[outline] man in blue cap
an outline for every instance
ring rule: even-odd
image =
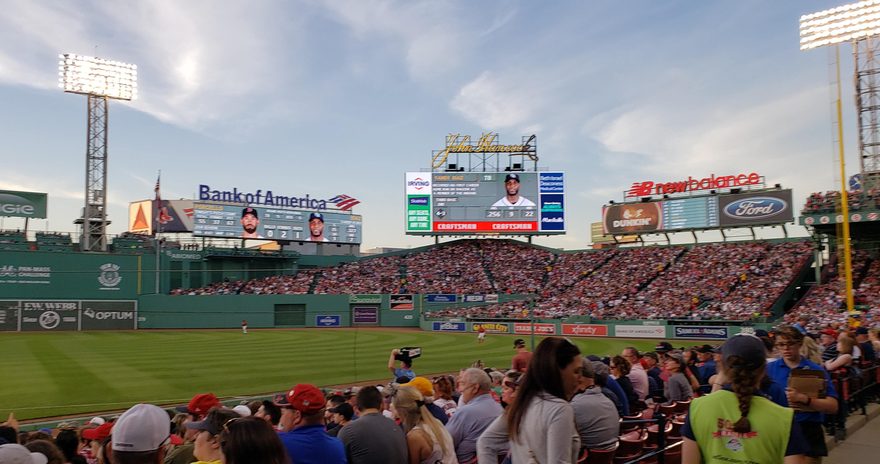
[[[310,234],[306,241],[321,242],[330,242],[324,235],[324,217],[322,213],[318,212],[312,212],[309,217],[309,230]]]

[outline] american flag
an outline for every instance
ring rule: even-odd
[[[160,182],[161,174],[157,175],[157,179],[154,190],[155,194],[155,200],[157,201],[161,201],[160,190]]]
[[[330,199],[329,202],[334,203],[341,210],[346,211],[350,209],[361,202],[357,199],[344,194],[340,194]]]

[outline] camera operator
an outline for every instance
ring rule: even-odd
[[[408,382],[417,376],[412,369],[412,358],[410,358],[409,353],[402,353],[400,349],[392,349],[388,362],[388,368],[394,377],[394,381],[399,382],[400,377],[406,377]],[[395,361],[400,361],[400,368],[395,367]]]

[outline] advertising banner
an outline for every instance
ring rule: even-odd
[[[719,196],[718,202],[720,226],[731,226],[785,223],[793,221],[792,190],[767,191]]]
[[[378,314],[379,310],[377,307],[366,307],[356,306],[352,308],[353,315],[352,320],[354,325],[373,325],[378,324],[379,320]]]
[[[471,302],[485,302],[486,300],[486,295],[478,294],[473,294],[469,295],[464,295],[463,300],[463,301],[468,303]]]
[[[665,326],[631,325],[617,325],[615,328],[615,337],[638,338],[665,338],[666,334]]]
[[[424,296],[427,303],[457,303],[457,294],[428,294]]]
[[[28,192],[7,190],[0,190],[0,216],[11,217],[36,218],[43,219],[47,217],[47,193]]]
[[[349,302],[353,304],[380,304],[382,301],[382,296],[375,294],[354,294],[349,296]]]
[[[462,332],[466,331],[466,323],[462,322],[432,322],[432,331],[457,332]]]
[[[136,309],[136,302],[132,301],[80,301],[81,311],[81,330],[131,330],[136,329],[136,322],[137,318]]]
[[[78,314],[80,306],[78,301],[20,301],[21,321],[21,331],[74,331],[78,330]]]
[[[361,243],[362,216],[358,215],[335,212],[288,210],[260,206],[256,207],[194,202],[194,217],[193,236],[232,238],[246,238],[266,240],[293,241],[309,241],[354,244]]]
[[[315,325],[319,327],[339,327],[341,324],[341,316],[337,315],[315,315]]]
[[[541,335],[556,335],[556,325],[549,323],[534,323],[534,333]],[[514,323],[514,334],[532,334],[532,323]]]
[[[674,326],[674,338],[711,339],[727,339],[729,335],[728,327],[720,326]]]
[[[481,327],[483,327],[487,333],[510,333],[510,324],[508,323],[480,322],[482,323],[471,323],[471,329],[474,333]]]
[[[18,321],[19,301],[0,301],[0,331],[18,331]]]
[[[662,230],[663,224],[663,212],[660,202],[646,202],[644,203],[614,204],[603,206],[603,229],[605,234],[615,234],[625,235],[635,233],[648,233]]]
[[[562,335],[571,336],[593,336],[595,337],[599,336],[603,337],[608,336],[608,326],[595,324],[562,324],[561,327],[562,331]]]
[[[406,233],[467,234],[486,232],[542,233],[560,234],[565,232],[564,172],[471,172],[458,171],[454,172],[407,172],[405,178],[406,206]]]
[[[413,294],[391,294],[390,297],[390,310],[411,310],[414,308],[413,303]]]
[[[485,297],[485,302],[488,303],[497,303],[499,302],[499,298],[498,294],[487,294]]]
[[[103,299],[137,299],[137,271],[138,257],[130,255],[36,252],[28,253],[10,253],[0,256],[0,298],[13,299],[29,298],[34,299],[67,299],[71,294],[84,298]]]
[[[149,200],[144,200],[136,202],[130,202],[129,209],[128,232],[135,234],[146,235],[153,235],[153,230],[152,226],[153,222],[153,201]]]
[[[191,200],[162,200],[160,210],[155,209],[156,204],[155,200],[150,202],[153,209],[152,214],[153,220],[152,224],[154,230],[171,233],[172,232],[180,233],[193,232],[194,224],[194,202]]]

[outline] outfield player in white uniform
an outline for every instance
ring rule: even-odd
[[[506,195],[492,205],[492,207],[536,207],[535,203],[519,195],[520,181],[519,174],[512,173],[505,176],[505,183]]]

